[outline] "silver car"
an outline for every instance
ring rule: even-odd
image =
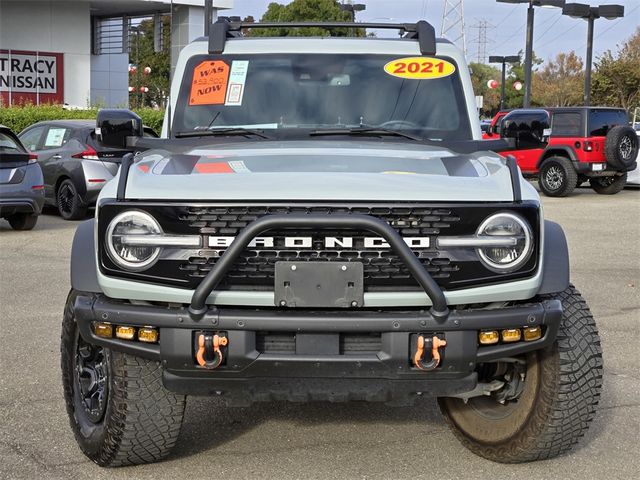
[[[0,125],[0,218],[6,219],[14,230],[30,230],[34,228],[44,203],[43,178],[41,169],[37,162],[37,155],[30,153],[22,144],[16,135],[7,127]]]

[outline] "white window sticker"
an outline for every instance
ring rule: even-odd
[[[228,162],[229,166],[233,169],[235,173],[251,173],[251,172],[246,166],[244,162],[244,161],[239,160],[237,161],[230,161]]]
[[[63,145],[64,137],[65,137],[66,129],[64,128],[49,128],[45,142],[44,147],[59,147]]]
[[[241,106],[244,93],[249,62],[250,61],[233,61],[230,72],[225,105],[228,106]]]

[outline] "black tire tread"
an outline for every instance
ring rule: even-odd
[[[590,179],[590,185],[595,192],[602,195],[610,195],[617,194],[625,188],[627,181],[627,172],[622,175],[616,176],[614,182],[608,185],[602,185],[600,182],[601,178],[607,178],[605,177],[596,177]]]
[[[610,129],[606,136],[604,151],[608,164],[615,169],[625,171],[632,166],[635,161],[638,154],[638,150],[640,141],[634,129],[627,125],[617,125]],[[634,144],[634,148],[628,160],[623,159],[620,155],[618,150],[620,142],[624,136],[628,136]]]
[[[71,179],[67,178],[61,182],[56,191],[56,195],[55,199],[58,212],[61,217],[66,220],[79,220],[84,219],[87,215],[88,210],[88,206],[84,205],[78,193],[78,190]],[[68,183],[72,186],[75,193],[72,208],[70,213],[65,214],[60,207],[58,198],[60,190],[65,183]]]
[[[31,230],[37,225],[38,215],[34,214],[23,213],[19,213],[6,217],[12,229],[19,231],[26,231]]]
[[[564,197],[570,195],[578,185],[578,174],[569,158],[558,156],[554,156],[546,159],[541,166],[539,177],[539,185],[541,190],[545,195],[553,197]],[[543,174],[545,167],[550,163],[557,163],[565,171],[566,179],[564,187],[556,191],[548,190],[545,186],[543,178]]]
[[[568,289],[552,297],[562,301],[564,309],[563,319],[554,346],[540,353],[546,358],[542,373],[542,382],[536,408],[525,427],[515,438],[503,445],[481,445],[465,436],[445,413],[445,417],[459,441],[472,452],[491,460],[503,463],[520,463],[552,458],[569,452],[585,434],[596,413],[602,386],[603,372],[602,351],[595,321],[586,303],[574,286],[570,285]]]
[[[63,326],[62,368],[66,402],[72,428],[80,447],[88,457],[100,466],[113,467],[157,462],[169,455],[179,436],[185,408],[185,396],[175,394],[165,389],[162,383],[162,368],[159,362],[146,359],[110,350],[111,392],[105,420],[106,434],[98,452],[90,452],[83,448],[83,442],[73,418],[74,411],[73,398],[73,375],[64,364],[71,365],[69,356],[64,347],[65,336],[75,335],[75,321],[73,315],[73,305],[77,293],[72,290],[65,309],[65,319]]]

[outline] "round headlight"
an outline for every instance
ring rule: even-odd
[[[501,243],[500,240],[504,240],[505,246],[489,246],[477,249],[478,254],[483,263],[491,270],[502,273],[508,273],[514,271],[523,265],[529,258],[533,249],[532,233],[526,221],[517,215],[509,213],[500,213],[489,217],[478,227],[477,235],[485,237],[496,237],[497,243]]]
[[[106,242],[108,255],[118,266],[126,270],[137,271],[149,268],[157,259],[160,253],[160,248],[153,246],[140,246],[127,241],[127,236],[158,235],[162,233],[162,229],[156,220],[150,215],[141,211],[131,210],[118,214],[109,225],[106,234]]]

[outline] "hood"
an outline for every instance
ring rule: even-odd
[[[465,201],[512,201],[513,197],[510,174],[503,158],[492,152],[478,152],[467,155],[457,154],[446,149],[416,144],[349,141],[289,141],[283,142],[262,141],[191,147],[177,153],[164,150],[150,150],[137,156],[129,174],[126,193],[127,198],[144,200],[249,201],[271,200],[428,201],[448,200]]]

